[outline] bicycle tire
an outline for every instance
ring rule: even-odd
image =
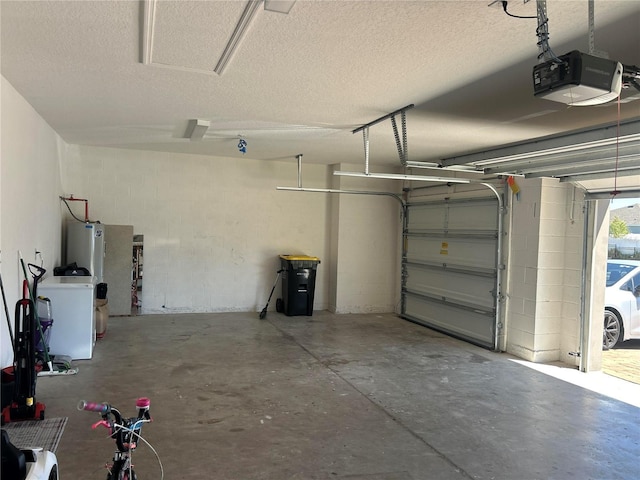
[[[129,477],[129,470],[127,469],[122,472],[122,476],[121,479],[115,479],[118,480],[137,480],[137,476],[134,470],[132,468],[131,471],[131,477]]]
[[[131,477],[129,477],[129,469],[122,470],[121,468],[114,469],[113,468],[112,473],[107,476],[107,480],[137,480],[137,476],[134,470],[131,468]]]
[[[121,480],[120,475],[122,469],[123,463],[122,461],[116,461],[112,466],[110,471],[107,475],[107,480]]]

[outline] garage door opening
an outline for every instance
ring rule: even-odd
[[[605,293],[605,302],[602,363],[602,372],[619,378],[640,384],[640,198],[612,199],[609,208],[608,270]]]

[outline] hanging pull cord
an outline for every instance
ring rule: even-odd
[[[621,192],[617,188],[618,171],[619,159],[619,152],[620,130],[620,125],[621,111],[620,106],[621,104],[620,99],[620,95],[618,95],[617,102],[617,113],[616,148],[616,155],[614,175],[614,189],[611,193],[612,199]]]

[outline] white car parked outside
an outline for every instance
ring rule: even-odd
[[[607,264],[603,340],[603,348],[608,349],[623,341],[640,338],[640,261],[632,260],[608,260]]]

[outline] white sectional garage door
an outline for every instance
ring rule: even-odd
[[[404,235],[405,251],[403,262],[402,295],[402,316],[407,319],[442,331],[492,349],[495,344],[496,291],[499,201],[494,197],[486,197],[457,199],[453,197],[437,201],[409,201]]]

